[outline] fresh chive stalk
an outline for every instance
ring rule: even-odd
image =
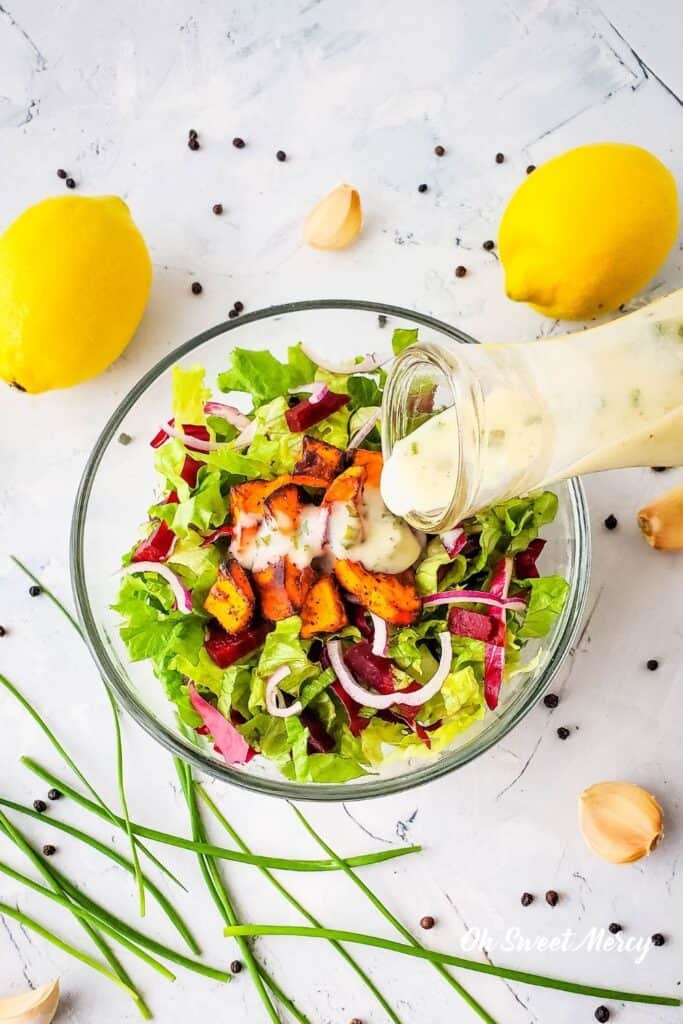
[[[319,938],[359,944],[365,946],[382,949],[433,963],[446,964],[475,972],[503,978],[509,981],[607,1000],[676,1007],[681,1005],[681,1000],[674,997],[636,993],[581,984],[467,959],[461,957],[374,936],[350,931],[309,927],[253,924],[226,927],[225,934],[229,937],[246,936],[293,936],[309,938]]]
[[[201,872],[208,890],[226,925],[238,924],[234,907],[214,860],[203,854],[197,854]],[[190,819],[192,837],[195,841],[206,842],[206,834],[200,816],[193,785],[191,767],[175,757],[174,762],[181,784],[187,805]],[[281,1024],[281,1019],[266,990],[259,966],[246,939],[238,938],[237,942],[255,987],[273,1024]]]
[[[123,747],[118,707],[109,689],[105,685],[105,690],[110,703],[115,731],[115,741],[118,791],[125,824],[125,828],[129,843],[138,893],[138,905],[140,917],[145,917],[146,909],[144,881],[139,860],[136,840],[132,832],[125,787],[123,759]]]
[[[49,820],[49,827],[65,833],[95,850],[115,863],[134,876],[135,872],[132,863],[116,850],[102,842],[95,837],[59,819],[52,817]],[[143,873],[143,881],[148,891],[195,955],[200,955],[201,949],[186,923],[163,892]],[[0,797],[0,806],[45,823],[45,815],[27,806]]]
[[[329,859],[295,859],[242,853],[212,844],[196,842],[177,835],[146,827],[131,821],[131,829],[134,834],[157,842],[217,858],[260,867],[299,872],[324,872],[340,870],[336,863]],[[83,795],[30,757],[23,756],[20,761],[33,773],[61,791],[71,799],[101,818],[110,819],[100,806]],[[364,867],[389,861],[420,852],[421,846],[408,846],[347,858],[344,862],[352,867]],[[121,828],[126,827],[123,819],[115,816],[115,823]]]
[[[332,858],[344,872],[364,894],[372,904],[393,927],[413,946],[417,948],[422,948],[420,943],[412,934],[359,877],[320,836],[298,808],[294,805],[290,804],[302,825],[326,854]],[[435,964],[436,970],[444,979],[461,997],[474,1012],[487,1024],[497,1024],[490,1015],[458,981],[445,968],[442,964]]]
[[[387,1015],[394,1024],[401,1024],[400,1019],[373,981],[365,971],[345,948],[333,940],[331,945],[363,981]],[[266,868],[259,868],[261,872],[290,905],[296,909],[313,927],[322,927],[321,922],[311,914],[287,888]],[[214,815],[218,821],[244,853],[252,853],[242,838],[224,816],[212,799],[202,786],[195,784],[195,790]]]

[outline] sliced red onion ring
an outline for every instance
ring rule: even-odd
[[[379,710],[385,710],[397,704],[405,706],[417,707],[422,705],[439,692],[449,673],[452,662],[452,648],[450,635],[447,631],[439,634],[441,646],[441,656],[439,665],[432,679],[419,689],[412,691],[398,691],[388,694],[371,693],[357,682],[344,663],[340,640],[327,641],[326,648],[330,663],[340,684],[348,695],[361,705]]]
[[[250,422],[247,416],[235,407],[221,402],[209,401],[204,404],[204,412],[208,415],[213,415],[222,418],[232,425],[241,430],[248,426]]]
[[[206,453],[227,448],[232,446],[234,442],[219,442],[205,441],[194,437],[181,431],[170,425],[164,425],[163,429],[169,437],[173,437],[183,441],[186,445],[194,450]]]
[[[323,382],[313,382],[309,384],[303,384],[297,387],[290,388],[288,392],[290,394],[306,393],[310,395],[310,404],[317,404],[329,393],[329,386]]]
[[[124,576],[145,572],[155,573],[165,579],[172,589],[176,602],[177,609],[184,613],[192,612],[192,600],[190,592],[176,575],[167,565],[157,562],[135,562],[121,569],[120,574]]]
[[[248,425],[242,430],[240,434],[229,443],[229,446],[235,449],[239,449],[249,446],[253,440],[256,432],[257,425],[255,420],[249,421]]]
[[[522,611],[526,609],[526,604],[524,600],[518,597],[511,598],[507,597],[495,597],[489,592],[470,590],[453,590],[440,593],[434,593],[423,598],[423,605],[433,607],[447,604],[464,603],[478,603],[487,605],[500,609],[507,609],[511,611]]]
[[[318,366],[328,372],[340,375],[347,375],[357,373],[367,373],[376,370],[394,358],[392,354],[383,355],[378,353],[370,353],[359,363],[332,364],[323,360],[303,343],[302,350],[307,357]]]
[[[442,534],[440,539],[449,557],[455,558],[458,554],[467,544],[468,538],[464,531],[461,527],[457,527]]]
[[[386,621],[371,611],[370,615],[373,625],[373,630],[372,653],[378,657],[388,657],[388,629]]]
[[[377,423],[380,417],[381,411],[379,407],[354,434],[349,443],[348,448],[349,450],[357,448],[370,433]]]
[[[290,673],[290,667],[284,664],[274,671],[267,680],[265,688],[265,703],[267,712],[274,717],[287,718],[300,714],[304,708],[299,700],[286,707],[282,704],[282,696],[279,690],[279,685]]]

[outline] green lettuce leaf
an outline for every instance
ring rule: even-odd
[[[176,365],[172,371],[172,405],[175,421],[179,430],[181,425],[202,425],[206,423],[206,416],[204,410],[204,404],[210,397],[210,392],[205,386],[205,369],[199,365],[194,366],[186,370]]]
[[[353,375],[348,378],[347,390],[350,397],[349,409],[353,412],[366,407],[376,408],[381,405],[382,397],[382,391],[379,387],[374,376]]]
[[[230,365],[226,371],[218,375],[218,385],[221,391],[226,392],[234,391],[248,393],[252,398],[254,409],[273,399],[286,395],[290,388],[312,382],[316,372],[316,366],[304,353],[300,344],[288,348],[288,358],[286,363],[282,363],[269,351],[255,351],[238,348],[232,349]]]
[[[467,567],[467,560],[460,554],[454,559],[449,555],[439,537],[434,537],[427,545],[423,558],[416,568],[416,580],[419,592],[425,595],[452,588],[465,578]],[[448,571],[439,582],[439,571],[445,566],[449,566]]]
[[[392,340],[392,348],[394,355],[398,355],[406,348],[418,341],[418,329],[402,329],[400,328],[393,331]]]
[[[530,591],[529,599],[522,625],[518,633],[519,638],[539,638],[546,635],[562,611],[570,588],[566,580],[558,576],[547,576],[538,578],[518,581],[518,586]]]

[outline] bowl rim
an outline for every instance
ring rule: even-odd
[[[579,479],[566,480],[575,544],[573,560],[574,583],[562,616],[560,631],[552,655],[524,699],[506,721],[504,729],[493,728],[481,734],[463,758],[456,747],[452,754],[421,762],[415,770],[395,776],[378,776],[358,784],[336,783],[328,784],[300,783],[258,776],[215,762],[182,742],[168,727],[155,719],[133,699],[99,633],[86,585],[83,551],[88,504],[100,462],[125,417],[145,391],[168,369],[184,356],[216,337],[251,323],[292,313],[330,309],[363,311],[398,317],[435,330],[461,343],[477,344],[474,338],[440,319],[396,305],[368,300],[314,299],[272,305],[217,324],[192,337],[165,355],[140,377],[119,403],[103,427],[88,458],[77,489],[72,515],[69,546],[71,584],[78,617],[85,641],[104,683],[138,725],[169,751],[212,777],[264,795],[316,802],[336,802],[367,799],[399,793],[433,781],[471,762],[486,752],[515,727],[529,713],[552,682],[569,652],[579,629],[589,590],[591,555],[590,529],[585,493]]]

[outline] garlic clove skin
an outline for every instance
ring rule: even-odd
[[[351,244],[360,232],[362,224],[362,212],[360,196],[357,190],[346,184],[340,184],[319,202],[308,215],[303,227],[303,238],[306,244],[314,248],[325,250],[341,249]]]
[[[618,864],[634,862],[651,853],[663,836],[663,816],[661,807],[655,798],[644,789],[634,784],[622,782],[602,782],[594,785],[585,790],[579,797],[579,823],[584,839],[594,853],[608,862]]]
[[[59,979],[54,979],[35,990],[31,990],[21,994],[0,998],[0,1024],[51,1024],[58,1007],[60,995],[60,984]]]

